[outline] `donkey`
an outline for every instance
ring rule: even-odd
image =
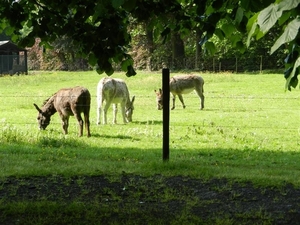
[[[105,101],[106,103],[103,110],[103,124],[107,124],[107,111],[111,104],[113,104],[113,123],[116,124],[117,122],[116,118],[118,109],[117,108],[118,102],[121,106],[121,110],[124,124],[128,122],[132,122],[132,116],[134,108],[133,104],[136,96],[133,96],[131,101],[128,88],[125,82],[121,79],[107,77],[103,77],[99,82],[97,88],[97,124],[100,124],[100,120],[103,102]]]
[[[90,92],[86,88],[77,86],[73,88],[65,88],[58,91],[52,96],[45,101],[41,110],[34,102],[34,105],[38,112],[37,120],[39,125],[39,129],[44,130],[50,123],[50,119],[52,115],[58,112],[61,118],[62,123],[62,127],[64,134],[68,134],[69,117],[74,115],[79,124],[80,129],[79,132],[79,136],[83,136],[83,124],[85,122],[85,127],[87,131],[87,136],[89,137],[91,136],[90,131],[90,123],[89,118],[91,98]],[[81,113],[85,114],[84,115],[84,122],[82,121]]]
[[[170,91],[172,95],[172,100],[173,104],[171,110],[175,109],[175,103],[176,95],[178,95],[180,101],[181,101],[183,108],[185,108],[184,100],[183,99],[182,94],[186,94],[192,92],[194,89],[201,100],[200,110],[201,108],[201,111],[204,107],[204,96],[203,94],[204,90],[203,85],[204,87],[204,81],[202,77],[194,75],[178,75],[180,76],[175,76],[170,79]],[[160,111],[163,107],[163,93],[161,89],[158,91],[155,90],[156,95],[157,107]]]

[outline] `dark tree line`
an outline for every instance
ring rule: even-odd
[[[221,42],[216,42],[216,48],[219,49],[213,56],[203,53],[201,48],[197,43],[197,32],[191,32],[182,37],[177,33],[173,35],[171,39],[166,43],[162,43],[161,40],[154,40],[153,30],[147,28],[147,24],[136,24],[132,23],[132,43],[129,52],[133,59],[135,69],[153,71],[160,70],[164,65],[174,70],[192,70],[216,72],[228,71],[239,72],[249,72],[263,70],[276,70],[284,68],[284,57],[283,48],[272,55],[269,54],[272,44],[273,36],[262,39],[255,43],[243,53],[230,46],[226,39]],[[61,36],[51,43],[52,49],[46,49],[39,45],[40,39],[36,38],[36,43],[28,50],[29,68],[33,70],[66,70],[70,71],[81,70],[89,70],[93,68],[88,64],[88,59],[80,57],[77,53],[77,47],[73,43],[71,37]],[[117,63],[112,66],[116,70],[122,70]]]

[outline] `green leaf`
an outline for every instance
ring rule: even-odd
[[[259,13],[254,14],[250,19],[249,19],[247,23],[246,28],[248,32],[249,33],[253,28],[254,23],[256,27],[257,23],[257,20]]]
[[[290,83],[290,87],[296,88],[298,84],[298,80],[297,76],[293,76],[295,77],[292,77]]]
[[[258,16],[258,21],[257,19],[258,25],[259,25],[262,32],[265,33],[272,27],[273,27],[276,22],[280,16],[281,16],[282,12],[278,12],[278,5],[276,4],[271,4],[271,5],[260,12]]]
[[[254,35],[257,29],[258,25],[257,26],[257,21],[258,13],[255,14],[255,15],[248,20],[247,27],[248,35],[246,44],[248,48],[250,45],[251,37]]]
[[[283,0],[278,4],[272,4],[260,12],[258,18],[258,25],[259,25],[262,32],[265,33],[272,27],[274,26],[274,25],[277,21],[282,15],[283,11],[291,10],[291,9],[295,8],[299,5],[300,1],[300,0]]]
[[[281,26],[290,18],[291,14],[291,12],[286,12],[288,13],[283,13],[283,15],[278,19],[278,23],[280,27]]]
[[[105,73],[109,76],[110,76],[114,73],[114,69],[111,67],[109,67],[105,69]]]
[[[125,0],[123,7],[124,9],[130,12],[132,10],[133,10],[136,5],[136,0]]]
[[[97,62],[97,57],[92,53],[90,53],[88,59],[89,64],[93,66],[95,66]]]
[[[242,37],[239,35],[233,35],[229,38],[230,42],[231,40],[232,46],[237,47],[236,44],[241,41],[242,41]]]
[[[124,0],[112,0],[112,2],[111,3],[114,8],[117,9],[122,5],[124,4]]]
[[[240,3],[243,9],[244,8],[247,12],[249,9],[250,1],[252,0],[242,0],[244,1],[240,1]]]
[[[296,18],[288,24],[283,33],[276,41],[274,45],[272,46],[270,55],[271,54],[275,51],[283,44],[291,41],[295,39],[298,33],[298,30],[300,26],[300,18]]]
[[[214,55],[216,51],[216,50],[215,46],[213,42],[206,42],[205,44],[205,48],[209,55]]]
[[[221,28],[224,33],[226,37],[230,37],[232,33],[236,30],[235,26],[233,24],[229,23],[230,24],[224,24]]]
[[[235,23],[238,24],[242,21],[244,14],[244,12],[242,8],[240,6],[237,10],[235,17]]]
[[[121,63],[121,67],[122,71],[126,72],[128,69],[128,67],[133,65],[133,59],[130,58],[130,59],[123,60]]]
[[[292,71],[288,77],[286,79],[286,86],[285,88],[289,90],[290,90],[291,81],[294,76],[296,71],[300,65],[300,57],[298,57],[294,64],[293,70]]]
[[[238,50],[242,53],[243,53],[247,50],[246,49],[243,42],[242,41],[238,41],[238,43],[237,41],[235,45]]]
[[[126,76],[129,77],[137,75],[136,74],[136,73],[132,65],[128,66],[127,69]]]
[[[225,39],[224,38],[224,34],[222,30],[218,28],[217,27],[214,34],[221,40]]]
[[[300,1],[300,0],[282,0],[278,5],[278,9],[279,11],[283,11],[290,10],[295,8],[299,5]]]

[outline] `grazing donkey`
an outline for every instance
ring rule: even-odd
[[[181,102],[184,109],[186,107],[183,100],[182,94],[186,94],[192,92],[194,89],[201,100],[201,104],[200,109],[202,110],[204,107],[204,97],[203,93],[204,91],[203,85],[204,87],[204,81],[202,77],[194,75],[182,75],[178,76],[175,76],[170,79],[170,91],[172,95],[172,99],[173,103],[171,110],[175,109],[175,102],[176,96],[177,94]],[[158,91],[155,90],[156,95],[157,107],[160,111],[163,107],[163,93],[161,89]]]
[[[117,115],[117,104],[120,103],[123,120],[124,123],[131,122],[132,120],[132,116],[134,108],[133,104],[135,99],[135,96],[132,97],[132,100],[130,100],[130,95],[126,83],[121,79],[106,77],[100,80],[97,87],[97,104],[98,102],[97,111],[97,124],[100,124],[100,120],[103,102],[105,101],[106,103],[103,110],[103,124],[107,124],[107,111],[111,104],[113,104],[113,123],[115,124],[117,123],[116,119]]]
[[[74,115],[79,124],[80,128],[79,132],[79,136],[83,136],[83,123],[84,123],[87,131],[87,136],[90,137],[90,123],[89,118],[91,97],[90,92],[86,88],[77,86],[73,88],[66,88],[62,89],[57,92],[52,96],[45,101],[43,107],[40,109],[35,103],[34,106],[38,111],[38,115],[37,119],[39,124],[39,128],[43,130],[50,124],[50,117],[57,112],[58,112],[61,118],[62,122],[62,127],[65,135],[68,133],[69,117]],[[84,122],[82,121],[81,113],[85,114],[84,115]]]

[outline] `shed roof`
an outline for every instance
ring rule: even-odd
[[[6,41],[0,41],[0,52],[1,54],[6,53],[15,52],[26,51],[26,49],[21,48],[17,46],[17,45],[12,42],[8,40]]]

